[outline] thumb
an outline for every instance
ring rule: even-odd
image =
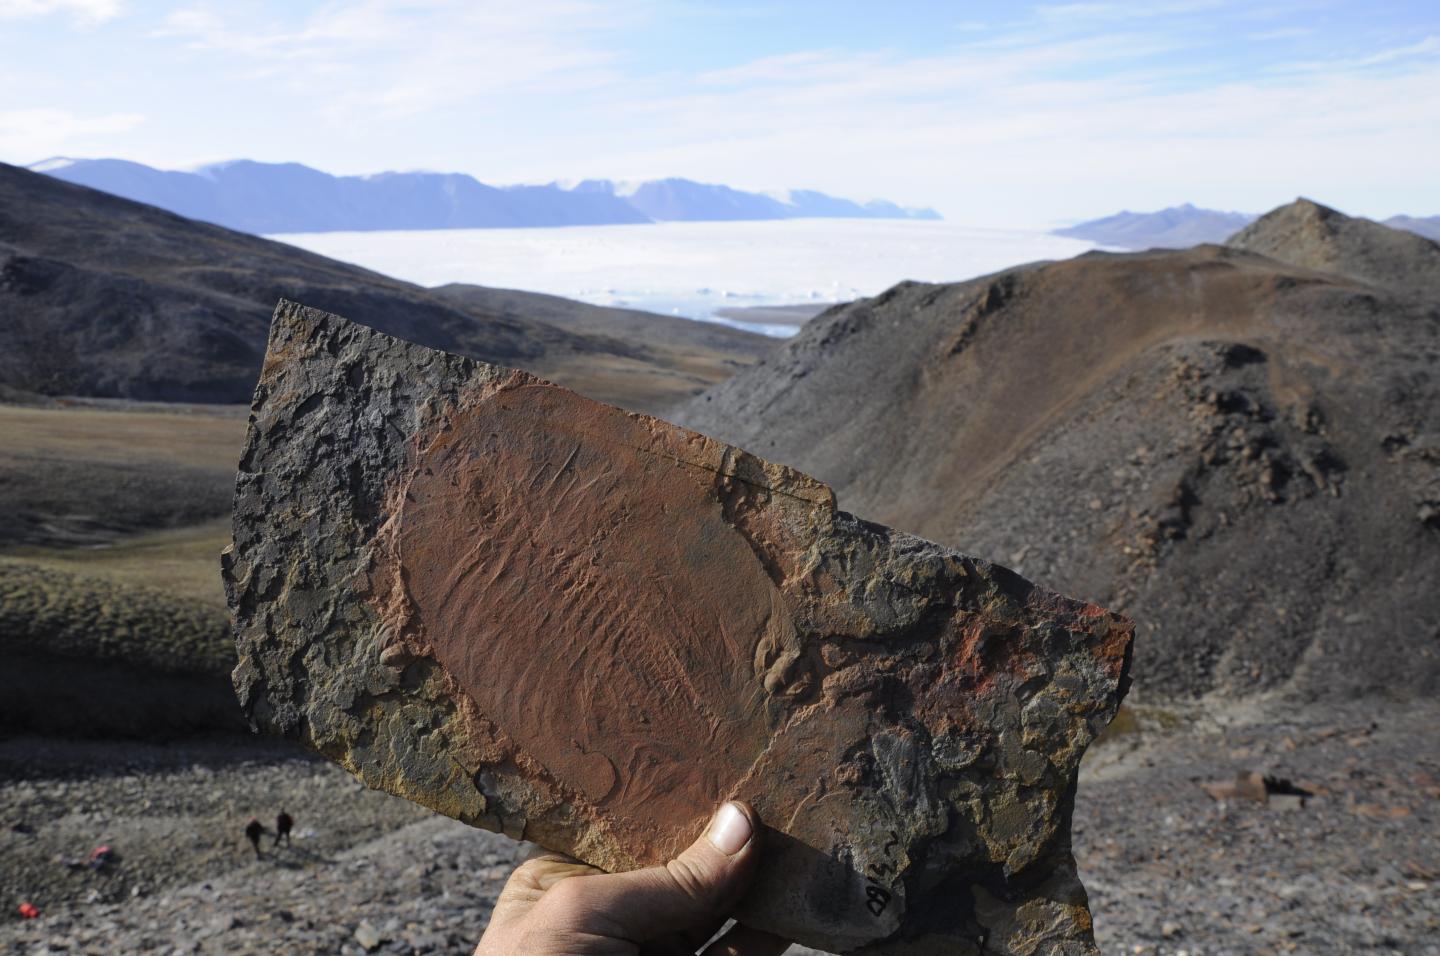
[[[554,889],[567,891],[578,911],[605,918],[609,935],[638,942],[720,921],[739,900],[752,879],[758,857],[757,840],[758,826],[752,808],[733,800],[720,806],[703,835],[672,861],[660,866],[629,872],[565,881]]]

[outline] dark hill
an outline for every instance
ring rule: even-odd
[[[806,470],[835,486],[843,508],[1013,565],[1042,582],[1126,611],[1138,621],[1135,674],[1140,693],[1159,696],[1286,689],[1303,694],[1440,689],[1440,425],[1440,310],[1410,295],[1234,249],[1205,246],[1181,252],[1092,254],[951,285],[903,284],[876,298],[837,307],[814,319],[780,352],[687,405],[684,423]]]
[[[461,304],[420,287],[278,243],[200,222],[0,163],[0,357],[0,384],[20,391],[173,401],[244,402],[250,398],[274,305],[283,296],[330,310],[406,339],[537,372],[605,400],[647,409],[661,407],[723,378],[770,346],[769,339],[732,330],[724,337],[709,333],[705,349],[688,350],[694,337],[686,320],[654,315],[647,341],[627,341],[606,333],[563,328],[526,317],[521,292],[505,311]],[[545,296],[545,308],[555,315],[566,308]],[[593,308],[575,302],[568,307],[578,316]]]
[[[751,364],[778,347],[776,339],[716,323],[684,319],[636,310],[591,305],[547,294],[454,283],[427,290],[438,298],[451,303],[470,314],[549,325],[594,341],[623,345],[608,352],[555,351],[533,366],[539,373],[583,393],[632,409],[661,413]]]
[[[656,339],[659,344],[677,349],[712,350],[750,356],[756,359],[771,350],[774,340],[719,323],[679,319],[634,309],[591,305],[548,294],[457,283],[430,288],[432,294],[463,308],[488,314],[540,322],[573,332],[606,336],[637,344]]]
[[[1348,216],[1323,205],[1302,198],[1265,215],[1226,241],[1228,246],[1253,252],[1310,269],[1342,275],[1440,303],[1440,244],[1416,233],[1383,225],[1371,220]]]

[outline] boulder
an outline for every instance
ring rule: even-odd
[[[251,719],[266,731],[301,740],[364,780],[460,820],[559,850],[612,872],[660,863],[690,843],[720,800],[748,800],[766,824],[763,873],[736,915],[745,923],[833,953],[1093,953],[1090,916],[1069,846],[1069,823],[1081,753],[1111,719],[1126,688],[1132,624],[1100,607],[1050,593],[1004,568],[839,512],[830,488],[799,472],[651,417],[599,404],[528,374],[413,345],[327,314],[282,301],[276,312],[237,479],[233,544],[223,561],[239,656],[234,685]]]

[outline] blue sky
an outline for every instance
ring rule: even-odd
[[[237,157],[299,161],[337,174],[418,168],[468,172],[489,183],[676,175],[758,189],[810,187],[857,199],[877,197],[938,208],[951,220],[982,225],[1036,225],[1186,202],[1259,212],[1303,194],[1361,216],[1440,213],[1440,1],[1156,0],[1033,3],[703,2],[696,0],[370,0],[332,3],[103,0],[0,0],[0,161],[27,164],[53,155],[122,157],[172,169]]]

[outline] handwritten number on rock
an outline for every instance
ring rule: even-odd
[[[866,883],[866,907],[873,916],[878,918],[882,915],[892,898],[892,894],[882,881],[897,874],[898,869],[894,863],[893,851],[899,840],[898,833],[892,830],[888,834],[890,839],[883,848],[885,862],[874,863],[870,865]]]

